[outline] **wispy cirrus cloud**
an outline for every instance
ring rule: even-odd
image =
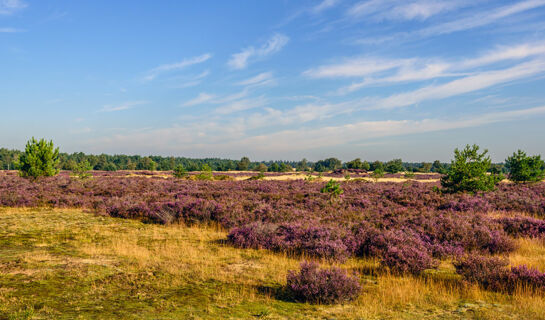
[[[400,58],[394,59],[371,57],[344,58],[341,62],[323,65],[307,70],[303,74],[312,78],[363,78],[363,80],[340,88],[337,93],[344,94],[352,92],[371,85],[411,82],[448,77],[460,77],[485,72],[479,68],[500,62],[521,60],[532,57],[541,56],[545,57],[545,42],[539,41],[530,43],[516,44],[508,46],[499,46],[473,58],[444,60],[439,58]]]
[[[188,67],[194,65],[202,63],[210,59],[213,56],[209,53],[206,53],[199,56],[188,58],[176,63],[168,64],[161,65],[155,68],[151,69],[148,73],[144,78],[145,81],[150,81],[154,79],[161,74],[174,71],[180,70]]]
[[[545,72],[545,59],[537,59],[529,62],[522,63],[510,68],[483,72],[451,81],[444,84],[427,86],[416,90],[392,95],[382,99],[372,108],[379,109],[388,109],[408,106],[416,104],[424,101],[442,99],[479,90],[501,84],[541,74]]]
[[[23,32],[23,30],[15,28],[5,27],[4,28],[0,28],[0,33],[14,33]]]
[[[448,1],[434,0],[416,0],[410,1],[388,0],[370,0],[368,1],[360,1],[349,8],[346,13],[350,18],[370,18],[373,20],[425,20],[435,15],[448,12],[462,7],[470,5],[469,1],[452,0]]]
[[[253,60],[261,59],[268,56],[278,52],[289,42],[289,38],[282,34],[277,33],[270,38],[267,42],[260,47],[256,48],[252,46],[244,49],[240,52],[232,55],[228,62],[228,66],[233,69],[243,69],[247,67]]]
[[[13,14],[18,11],[27,7],[28,6],[24,1],[18,0],[0,0],[0,15],[9,15]]]
[[[205,103],[210,101],[214,99],[215,97],[215,95],[210,94],[203,92],[201,92],[198,96],[184,103],[183,104],[184,107],[193,106]]]
[[[340,3],[342,1],[338,0],[322,0],[320,3],[310,8],[309,11],[314,14],[317,14],[322,12],[326,10],[334,7]]]
[[[110,112],[121,111],[131,109],[140,105],[148,104],[150,102],[146,101],[129,101],[119,104],[114,104],[104,105],[102,109],[99,111],[104,112]]]
[[[248,86],[261,86],[273,84],[276,82],[273,76],[273,72],[264,72],[245,80],[238,82],[237,85]]]
[[[427,37],[467,30],[491,24],[507,17],[540,7],[545,6],[545,0],[527,0],[507,5],[496,9],[485,12],[479,12],[464,18],[459,19],[439,24],[426,28],[420,30],[416,32],[416,35]]]

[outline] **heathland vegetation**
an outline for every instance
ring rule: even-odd
[[[528,156],[521,150],[506,160],[506,176],[517,183],[506,180],[484,151],[475,145],[455,150],[453,161],[447,166],[437,162],[425,166],[444,173],[424,174],[397,173],[406,165],[399,159],[384,163],[367,163],[358,159],[344,164],[335,158],[309,163],[294,163],[295,167],[319,169],[319,175],[310,172],[295,180],[274,180],[276,173],[261,171],[249,179],[237,180],[240,172],[218,174],[205,162],[197,173],[180,163],[168,174],[150,172],[124,173],[89,172],[92,165],[85,159],[77,164],[78,169],[52,176],[43,168],[56,167],[61,156],[51,142],[31,140],[17,162],[20,173],[6,171],[0,178],[0,203],[5,231],[0,238],[9,250],[0,259],[6,271],[0,275],[3,286],[11,289],[0,294],[5,314],[30,312],[42,315],[67,312],[47,291],[38,290],[34,300],[48,303],[29,306],[17,301],[25,291],[15,278],[37,288],[42,284],[63,286],[56,272],[38,277],[30,270],[43,264],[30,258],[30,252],[45,250],[49,259],[100,259],[105,265],[83,273],[95,280],[70,288],[87,305],[97,307],[100,294],[112,299],[106,291],[129,287],[133,295],[117,302],[139,310],[144,300],[151,317],[182,311],[188,305],[175,299],[203,299],[214,302],[204,312],[198,303],[193,316],[214,318],[240,312],[239,317],[317,318],[324,312],[340,318],[374,317],[407,318],[439,317],[454,318],[480,317],[494,319],[504,317],[545,318],[542,312],[545,301],[545,183],[541,182],[545,166],[539,156]],[[9,224],[19,220],[29,225],[34,213],[40,222],[48,217],[70,224],[71,215],[84,222],[73,221],[74,231],[61,228],[66,235],[57,239],[51,230],[43,234]],[[119,236],[136,246],[126,249],[113,238],[112,217],[141,221],[128,223]],[[244,157],[237,165],[240,170],[252,169],[252,162]],[[188,233],[188,242],[181,243],[167,235]],[[47,214],[17,208],[52,208]],[[381,180],[385,174],[396,175],[398,183]],[[111,218],[101,218],[100,226],[89,227],[97,218],[90,213]],[[139,243],[139,237],[162,240]],[[335,310],[324,304],[343,304]],[[26,172],[44,172],[42,178]],[[117,254],[130,259],[121,263]],[[195,253],[184,257],[182,249]],[[169,285],[173,280],[179,288],[175,289]],[[89,212],[87,217],[77,209]]]

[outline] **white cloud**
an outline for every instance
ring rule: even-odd
[[[481,126],[494,123],[513,121],[526,118],[545,115],[545,105],[533,108],[469,115],[462,118],[451,118],[447,119],[431,118],[416,120],[394,120],[362,121],[333,126],[317,128],[301,127],[296,129],[279,131],[266,134],[250,135],[246,133],[247,125],[243,118],[236,119],[229,123],[213,121],[192,124],[182,127],[178,126],[156,129],[143,129],[137,132],[111,135],[89,141],[93,145],[100,145],[102,150],[111,148],[119,153],[119,147],[123,145],[123,152],[141,152],[141,150],[187,154],[193,152],[195,156],[210,155],[212,149],[214,153],[230,154],[251,151],[271,158],[281,152],[303,151],[323,147],[332,147],[339,146],[340,141],[347,144],[351,144],[383,137],[442,131],[464,128]]]
[[[347,10],[347,16],[354,18],[360,18],[365,17],[374,20],[425,20],[435,15],[451,11],[458,8],[470,5],[470,1],[450,0],[446,1],[434,0],[399,1],[393,0],[372,0],[368,1],[362,1],[355,4]]]
[[[253,99],[246,99],[235,101],[226,105],[221,106],[216,108],[215,112],[219,114],[230,114],[236,112],[252,109],[258,108],[262,107],[266,105],[267,101],[263,96]]]
[[[10,15],[14,13],[19,10],[23,9],[28,6],[26,3],[20,0],[0,0],[0,15]]]
[[[202,92],[195,98],[184,103],[183,106],[192,106],[202,104],[211,101],[216,96]]]
[[[503,18],[537,8],[545,5],[545,0],[528,0],[504,6],[488,12],[480,12],[474,15],[464,18],[440,24],[423,29],[417,32],[418,35],[423,36],[432,36],[451,33],[475,28],[491,24]]]
[[[153,80],[159,75],[163,73],[168,72],[179,70],[190,66],[202,63],[210,59],[212,55],[208,53],[202,55],[186,59],[183,60],[177,63],[161,65],[149,71],[147,76],[144,77],[144,80],[149,81]]]
[[[330,64],[307,70],[303,74],[312,78],[324,78],[347,77],[358,77],[371,75],[382,71],[389,70],[411,62],[407,60],[392,60],[368,57],[363,57],[359,58],[346,59],[340,63]]]
[[[275,83],[272,72],[263,72],[251,78],[238,82],[237,85],[248,86],[260,86],[264,85],[273,84]]]
[[[252,59],[257,59],[266,57],[279,51],[288,43],[289,39],[287,36],[280,34],[275,34],[264,44],[259,48],[255,48],[252,46],[245,49],[238,53],[232,55],[228,63],[229,67],[233,69],[245,69]]]
[[[524,63],[505,69],[483,72],[478,74],[465,77],[440,85],[434,85],[421,88],[417,90],[393,95],[383,99],[378,103],[373,108],[386,109],[412,105],[423,101],[441,99],[475,91],[490,87],[499,84],[535,75],[545,71],[545,60],[534,60],[529,62]]]
[[[130,101],[121,104],[115,105],[106,105],[99,111],[106,112],[110,112],[126,110],[134,108],[134,107],[149,103],[146,101]]]
[[[530,43],[512,46],[505,46],[499,47],[482,55],[482,56],[472,59],[465,60],[461,63],[460,67],[465,68],[477,67],[502,61],[507,60],[523,59],[529,57],[537,55],[545,55],[545,43],[541,42],[542,43]]]
[[[362,77],[362,81],[355,82],[338,90],[338,94],[346,94],[371,85],[420,81],[439,78],[464,76],[475,73],[475,68],[509,60],[519,60],[534,56],[545,56],[545,43],[541,42],[519,44],[508,46],[500,46],[477,57],[460,60],[454,60],[446,61],[439,59],[407,58],[403,59],[393,59],[370,57],[363,57],[346,59],[341,63],[325,65],[310,69],[303,73],[308,76],[314,78]]]
[[[317,14],[323,11],[331,8],[337,5],[340,1],[341,0],[324,0],[317,5],[311,8],[310,11],[312,13]]]
[[[7,28],[0,28],[0,33],[15,33],[23,31],[19,29],[6,27]]]

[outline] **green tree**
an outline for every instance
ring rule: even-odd
[[[21,176],[35,178],[42,176],[53,176],[59,173],[59,149],[54,147],[52,140],[48,142],[44,139],[37,141],[34,137],[27,142],[24,153],[21,156],[19,160],[18,166]]]
[[[197,175],[195,176],[197,180],[213,180],[213,175],[211,167],[207,164],[204,164],[202,167],[201,172]]]
[[[364,164],[363,163],[360,158],[357,158],[353,160],[346,163],[346,167],[349,169],[363,169]]]
[[[264,163],[258,163],[260,164],[256,166],[254,170],[254,171],[265,172],[269,169],[268,168]]]
[[[452,162],[450,167],[446,173],[441,179],[441,184],[445,192],[465,192],[488,191],[493,190],[496,184],[504,178],[501,174],[486,174],[491,164],[491,158],[487,156],[488,150],[485,149],[482,153],[479,153],[479,147],[476,145],[471,146],[467,145],[463,150],[455,149],[455,158]]]
[[[242,157],[240,161],[237,164],[237,170],[241,171],[245,171],[248,170],[250,163],[251,163],[249,158],[247,157]]]
[[[77,163],[73,166],[72,171],[73,174],[81,179],[85,179],[91,176],[92,175],[88,172],[93,169],[92,168],[90,164],[87,160],[80,161],[82,162]]]
[[[181,178],[188,175],[187,171],[183,165],[181,164],[180,164],[176,166],[173,171],[173,176],[177,178]]]
[[[307,171],[309,168],[308,162],[306,158],[304,158],[297,164],[296,169],[298,171]]]
[[[145,170],[154,171],[156,168],[156,162],[154,161],[149,157],[142,157],[144,158],[140,158],[136,166],[136,169],[139,170]]]
[[[527,182],[537,182],[543,180],[545,173],[545,162],[542,160],[540,155],[532,156],[527,156],[525,152],[519,150],[511,156],[506,159],[506,166],[509,171],[509,176],[510,180],[518,183]]]
[[[330,200],[337,198],[344,192],[339,183],[334,181],[332,178],[320,191],[322,192],[320,193],[328,193],[330,196]]]
[[[396,159],[389,161],[385,164],[384,169],[386,172],[391,173],[396,173],[404,170],[403,164],[401,159]]]
[[[372,171],[383,170],[384,168],[384,164],[380,161],[377,160],[370,164],[370,168]]]

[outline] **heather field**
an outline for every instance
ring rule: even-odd
[[[117,318],[154,319],[160,318],[371,319],[545,319],[545,220],[545,183],[521,184],[501,182],[494,191],[483,193],[443,193],[439,191],[438,174],[373,178],[364,173],[329,172],[322,177],[272,173],[250,181],[255,172],[214,173],[215,179],[202,181],[189,176],[180,180],[164,173],[126,171],[113,173],[96,172],[88,179],[75,178],[66,173],[33,181],[8,171],[0,173],[0,238],[0,318]],[[312,276],[337,280],[323,283],[337,303],[329,304],[327,299],[303,301],[311,289],[300,284],[304,276]],[[343,193],[324,192],[324,186],[334,176]],[[297,274],[301,261],[311,261],[306,274]],[[323,271],[312,270],[311,263],[317,263]]]

